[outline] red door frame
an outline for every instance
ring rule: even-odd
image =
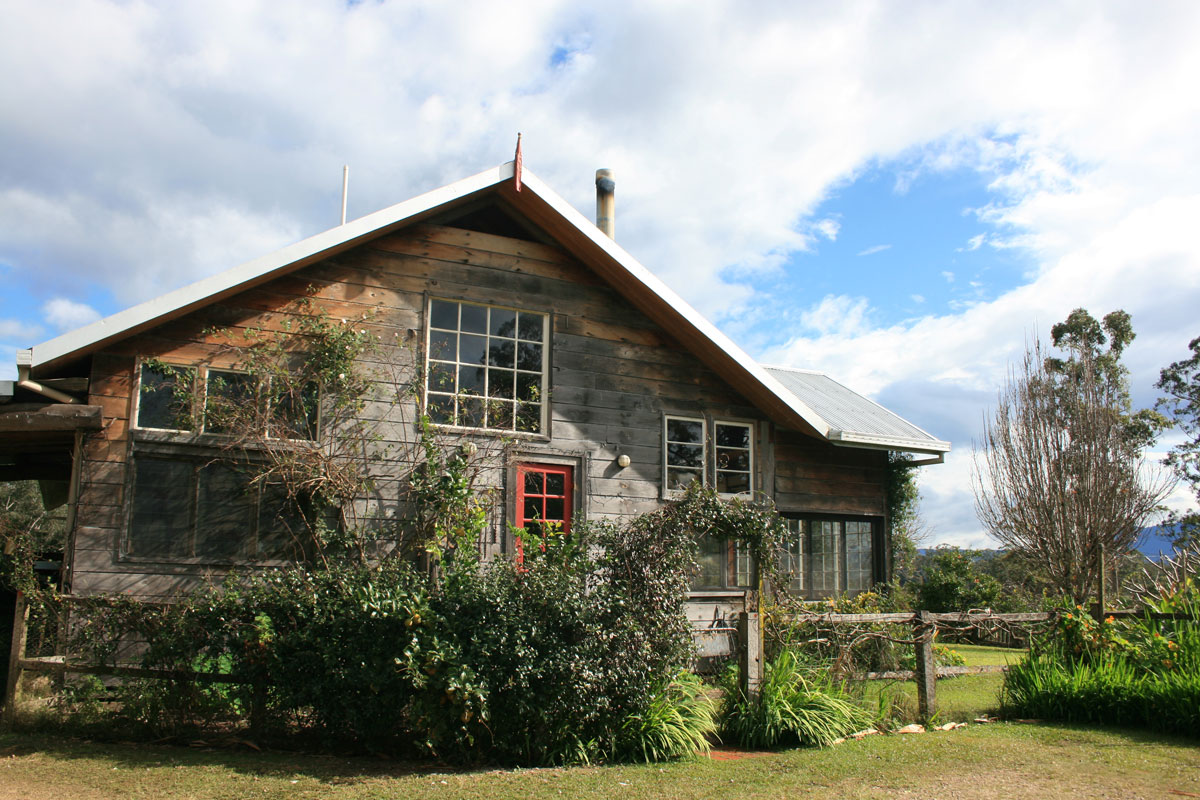
[[[517,487],[514,526],[518,528],[526,528],[530,522],[538,520],[561,523],[563,533],[570,533],[574,493],[573,466],[552,464],[532,463],[522,463],[517,465],[516,476]],[[546,516],[547,499],[563,499],[563,511],[560,519],[551,519]],[[563,493],[548,493],[546,483],[549,475],[561,475],[563,479]],[[532,493],[527,490],[526,479],[531,474],[541,475],[541,492]],[[526,500],[532,500],[540,506],[539,516],[531,518],[526,516]],[[518,563],[523,562],[523,544],[518,537],[516,545]]]

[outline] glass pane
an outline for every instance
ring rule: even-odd
[[[544,519],[542,511],[541,497],[525,499],[523,506],[523,519],[527,526],[530,521]]]
[[[721,446],[748,449],[750,445],[750,430],[749,426],[716,424],[716,445]]]
[[[691,443],[698,443],[703,441],[703,423],[700,421],[667,419],[667,439],[672,442]]]
[[[173,461],[162,459],[138,458],[135,467],[132,516],[128,544],[128,554],[141,557],[164,558],[187,557],[190,553],[189,539],[193,484],[193,465],[189,462]]]
[[[508,309],[490,308],[490,322],[489,331],[492,336],[499,336],[509,338],[515,338],[516,334],[516,312]]]
[[[249,557],[253,531],[254,498],[247,489],[245,476],[224,465],[206,465],[199,470],[199,495],[197,509],[195,556],[222,559],[243,559]]]
[[[519,337],[524,340],[542,342],[543,336],[545,315],[521,312],[519,316]]]
[[[511,430],[513,426],[514,403],[502,400],[488,400],[487,405],[487,414],[486,427],[494,429]]]
[[[514,383],[515,373],[509,370],[490,368],[488,372],[488,397],[513,400],[514,392]]]
[[[441,300],[433,300],[431,304],[431,327],[452,330],[458,330],[458,312],[459,304]]]
[[[141,370],[140,392],[138,400],[137,423],[139,427],[179,430],[191,430],[192,426],[190,407],[193,390],[195,372],[193,368],[169,367],[159,370],[144,364]]]
[[[732,450],[719,448],[717,451],[717,468],[724,470],[733,470],[747,472],[749,471],[749,452],[745,450]]]
[[[516,377],[517,399],[530,402],[540,402],[542,398],[541,385],[541,376],[522,373],[518,373]]]
[[[247,415],[253,407],[255,396],[255,380],[247,374],[228,371],[210,369],[207,373],[206,390],[205,431],[215,433],[228,433],[236,424],[248,422]]]
[[[723,588],[724,582],[725,543],[715,537],[706,535],[699,540],[699,553],[697,561],[697,574],[693,584],[693,588]]]
[[[703,447],[699,445],[677,444],[672,443],[667,445],[667,465],[675,466],[703,468]]]
[[[565,492],[565,476],[560,473],[546,473],[546,494],[562,496]]]
[[[483,427],[484,421],[484,400],[481,398],[469,397],[460,397],[459,404],[459,413],[458,424],[462,426],[478,428]]]
[[[748,587],[752,586],[753,577],[752,560],[749,548],[745,543],[737,542],[734,546],[734,584],[739,587]]]
[[[541,431],[541,405],[537,403],[519,403],[515,427],[517,431],[537,433]]]
[[[669,467],[667,471],[667,479],[668,489],[675,490],[680,490],[684,489],[692,483],[700,479],[700,474],[699,470],[694,470]]]
[[[542,368],[542,345],[528,342],[520,342],[517,354],[517,365],[518,369],[541,372]]]
[[[469,366],[460,366],[458,372],[458,392],[462,394],[482,395],[484,390],[484,384],[485,370],[483,367]]]
[[[277,438],[313,440],[317,439],[320,407],[320,394],[318,386],[314,383],[309,383],[301,387],[290,387],[288,392],[277,398],[273,398],[272,415],[270,422],[270,435]]]
[[[487,316],[488,308],[484,306],[461,304],[461,325],[460,329],[462,332],[477,333],[487,333]]]
[[[563,497],[547,497],[545,503],[545,519],[547,520],[560,522],[564,520],[565,510],[565,502]]]
[[[456,371],[453,364],[432,362],[429,367],[429,379],[428,388],[433,391],[456,393]]]
[[[429,359],[453,361],[457,358],[457,334],[438,331],[430,331]]]
[[[276,484],[271,484],[263,488],[260,503],[258,521],[258,546],[257,558],[265,560],[296,560],[303,557],[303,543],[306,539],[307,526],[298,504],[288,496],[284,488]]]
[[[785,558],[785,569],[792,576],[791,587],[793,591],[802,592],[807,588],[805,553],[806,555],[805,540],[806,534],[803,520],[786,520],[789,531],[789,536]]]
[[[477,364],[482,365],[486,363],[487,340],[484,336],[465,335],[460,336],[459,362],[465,364]]]
[[[526,493],[539,495],[543,494],[543,482],[544,474],[537,471],[527,471],[524,475],[524,490]]]
[[[454,424],[454,397],[450,395],[431,394],[428,397],[427,412],[431,422],[439,424]]]
[[[512,341],[492,339],[490,342],[488,350],[488,365],[495,366],[511,369],[514,367],[514,354],[516,343]]]
[[[744,493],[750,491],[750,477],[749,473],[730,472],[719,471],[717,474],[717,491],[720,493]]]

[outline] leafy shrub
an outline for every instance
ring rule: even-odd
[[[917,587],[917,609],[935,612],[965,612],[973,609],[994,608],[999,602],[1001,586],[997,579],[976,569],[971,557],[956,547],[941,546],[929,557],[922,582]]]
[[[1189,619],[1158,622],[1147,617],[1120,624],[1112,618],[1097,622],[1077,607],[1063,612],[1054,629],[1035,642],[1029,658],[1009,669],[1004,682],[1003,701],[1009,713],[1069,721],[1130,725],[1193,735],[1200,727],[1200,615],[1191,612]]]
[[[744,747],[770,748],[791,744],[824,746],[867,725],[870,717],[829,682],[818,680],[814,673],[806,670],[796,652],[787,648],[765,667],[757,698],[748,698],[739,688],[728,686],[722,726],[723,734]]]

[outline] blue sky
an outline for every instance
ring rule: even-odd
[[[596,167],[615,169],[618,241],[761,361],[822,370],[954,444],[948,463],[922,471],[923,502],[933,541],[988,544],[972,510],[969,448],[1011,360],[1075,307],[1129,310],[1139,337],[1127,353],[1135,401],[1152,404],[1154,378],[1200,331],[1200,238],[1193,234],[1200,214],[1200,5],[1193,3],[995,2],[603,3],[530,0],[520,10],[481,0],[448,4],[304,0],[284,7],[261,0],[10,1],[0,39],[0,304],[0,378],[12,378],[15,350],[326,229],[338,221],[342,164],[350,164],[350,217],[359,216],[511,159],[516,131],[524,132],[525,165],[589,215]]]

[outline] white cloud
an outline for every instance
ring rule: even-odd
[[[964,249],[968,252],[978,250],[984,242],[986,238],[986,234],[979,234],[969,239]]]
[[[43,306],[43,312],[47,320],[54,326],[60,330],[67,330],[83,326],[100,318],[101,314],[89,305],[61,297],[54,297]]]
[[[911,294],[910,298],[914,303],[922,304],[926,302],[926,298],[920,294]]]
[[[42,328],[36,324],[32,325],[21,320],[9,319],[0,319],[0,341],[6,341],[21,340],[30,342],[42,334]]]
[[[868,328],[866,318],[868,310],[867,299],[842,296],[827,295],[817,304],[801,313],[800,324],[805,328],[821,335],[854,336]]]
[[[840,230],[840,224],[837,220],[830,218],[826,218],[818,221],[812,225],[814,231],[821,236],[831,241],[835,241]]]
[[[955,280],[955,273],[952,271],[941,271],[941,276],[945,279],[947,283],[953,283]]]
[[[856,256],[868,256],[891,249],[892,244],[881,244],[869,247],[857,253]]]

